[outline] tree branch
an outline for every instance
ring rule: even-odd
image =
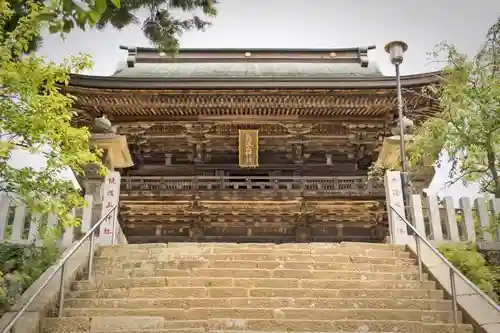
[[[446,181],[444,186],[440,189],[437,191],[440,191],[453,185],[457,183],[458,181],[463,180],[463,178],[469,175],[476,173],[480,174],[488,171],[488,169],[484,169],[482,170],[478,169],[474,169],[472,170],[467,170],[465,171],[459,176],[454,179]]]

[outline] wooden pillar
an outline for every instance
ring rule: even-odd
[[[165,165],[171,165],[172,163],[172,156],[174,156],[170,153],[165,153]]]
[[[332,155],[331,153],[327,153],[326,156],[326,165],[331,166],[333,164],[332,159]]]

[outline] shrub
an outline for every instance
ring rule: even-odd
[[[43,247],[28,246],[8,244],[0,244],[0,312],[6,311],[9,307],[15,303],[19,296],[55,262],[59,256],[60,252],[55,243],[48,242]]]
[[[500,300],[500,268],[497,264],[488,262],[483,254],[477,251],[477,247],[476,244],[459,245],[453,244],[446,244],[439,247],[439,251],[461,272],[472,282],[497,302]]]

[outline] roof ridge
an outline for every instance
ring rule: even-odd
[[[316,62],[339,63],[357,63],[364,67],[368,67],[368,51],[376,48],[374,44],[373,46],[346,48],[312,49],[258,49],[252,48],[242,49],[206,48],[180,49],[178,53],[174,54],[168,54],[155,48],[133,47],[120,46],[120,48],[128,51],[127,61],[128,67],[134,67],[136,63],[201,62],[212,62],[216,59],[222,62],[246,62],[250,61],[261,62],[280,62],[293,60],[299,62]]]
[[[371,50],[376,49],[376,45],[369,45],[367,46],[343,47],[337,47],[327,48],[323,47],[319,48],[260,48],[253,47],[245,48],[180,48],[178,52],[253,52],[272,52],[276,51],[283,52],[311,52],[352,51],[356,51],[360,49],[364,49]],[[151,47],[131,46],[120,45],[118,49],[124,50],[140,52],[150,52],[161,53],[160,49]]]

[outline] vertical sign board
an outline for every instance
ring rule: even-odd
[[[258,130],[248,129],[239,129],[239,166],[243,168],[257,168],[259,165],[259,141]]]
[[[102,195],[103,195],[101,216],[102,217],[115,205],[119,203],[120,183],[120,176],[119,172],[111,171],[105,178],[102,190],[103,190]],[[99,244],[104,245],[112,245],[113,235],[116,243],[118,239],[118,231],[120,230],[117,219],[118,218],[117,209],[109,214],[105,221],[100,225],[99,240]],[[113,231],[113,224],[117,228]]]
[[[387,210],[389,221],[389,226],[391,239],[391,243],[399,245],[406,244],[409,237],[407,231],[407,227],[404,221],[399,217],[397,213],[402,217],[406,217],[405,214],[404,203],[402,189],[401,173],[398,171],[387,171],[385,177],[385,190],[386,194]],[[391,209],[391,205],[395,210],[395,211]]]

